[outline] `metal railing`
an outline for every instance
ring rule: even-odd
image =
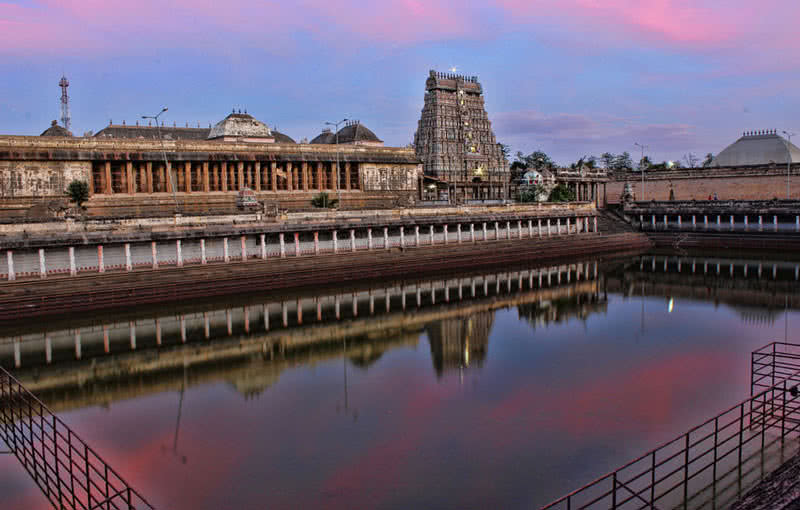
[[[0,367],[0,437],[40,488],[54,508],[74,510],[153,510],[152,506],[60,419],[56,416],[34,395],[9,373]]]
[[[777,450],[782,453],[788,438],[800,436],[800,400],[797,388],[800,383],[800,346],[796,346],[798,355],[770,356],[773,351],[771,345],[753,352],[753,360],[758,359],[758,367],[769,366],[772,373],[753,376],[753,388],[757,391],[747,399],[693,428],[684,434],[648,452],[618,469],[541,508],[573,510],[588,509],[677,509],[718,508],[742,495],[742,489],[764,476],[767,462],[775,463],[775,459],[766,458]]]

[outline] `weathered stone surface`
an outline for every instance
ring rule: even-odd
[[[75,179],[87,181],[91,170],[91,161],[4,161],[0,160],[0,197],[62,197],[69,183]]]

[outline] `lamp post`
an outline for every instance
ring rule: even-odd
[[[335,130],[336,157],[336,180],[337,202],[337,206],[341,207],[340,190],[340,181],[339,158],[338,137],[339,125],[344,123],[349,120],[346,118],[338,122],[325,122],[325,125],[329,125],[334,126]]]
[[[163,107],[160,112],[152,116],[142,115],[142,119],[151,119],[155,120],[157,129],[158,136],[160,143],[166,171],[168,170],[169,166],[163,141],[160,130],[159,116],[168,111],[168,107]],[[170,178],[172,182],[172,192],[175,205],[175,211],[177,214],[180,210],[177,199],[175,189],[177,181],[177,177],[170,168]]]
[[[645,170],[643,160],[644,162],[644,151],[650,146],[640,144],[637,142],[635,142],[634,145],[640,148],[642,155],[640,161],[640,171],[642,175],[642,196],[641,200],[644,201],[645,199]]]
[[[792,136],[795,136],[795,133],[789,133],[784,130],[783,133],[787,138],[786,146],[787,148],[787,200],[790,199],[790,183],[791,161],[791,140]]]

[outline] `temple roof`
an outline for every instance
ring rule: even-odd
[[[230,114],[224,119],[212,127],[208,136],[209,139],[225,138],[230,137],[249,139],[272,139],[273,135],[269,127],[265,124],[246,113],[234,113]]]
[[[791,155],[791,163],[800,163],[800,148],[778,135],[775,130],[766,131],[747,132],[735,142],[723,150],[713,159],[711,166],[718,167],[752,166],[773,164],[787,164],[787,156]]]
[[[127,139],[150,139],[157,140],[159,137],[159,129],[155,126],[125,125],[109,125],[96,133],[93,137],[104,138]],[[197,128],[160,126],[160,133],[164,140],[204,140],[208,138],[210,128]]]
[[[61,126],[59,126],[56,120],[53,120],[50,127],[43,132],[42,132],[40,136],[63,137],[71,137],[74,135],[65,128]]]
[[[295,140],[288,136],[274,129],[271,129],[272,136],[274,137],[276,143],[285,143],[296,144]]]
[[[358,121],[349,122],[335,134],[330,129],[326,129],[311,141],[312,144],[337,144],[354,144],[361,144],[382,145],[383,141],[378,138],[371,130],[364,126]]]
[[[310,144],[335,144],[335,136],[330,129],[324,129],[318,136],[311,140]]]

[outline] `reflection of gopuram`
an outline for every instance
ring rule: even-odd
[[[608,303],[606,296],[597,294],[581,294],[552,300],[544,300],[532,303],[522,304],[517,307],[519,316],[527,321],[534,327],[546,325],[550,323],[557,323],[566,322],[574,318],[584,320],[593,313],[606,312]]]
[[[488,351],[489,335],[493,323],[494,311],[476,313],[466,318],[444,320],[425,327],[429,338],[433,363],[437,375],[441,376],[445,371],[464,368],[474,365],[481,366],[486,357]]]

